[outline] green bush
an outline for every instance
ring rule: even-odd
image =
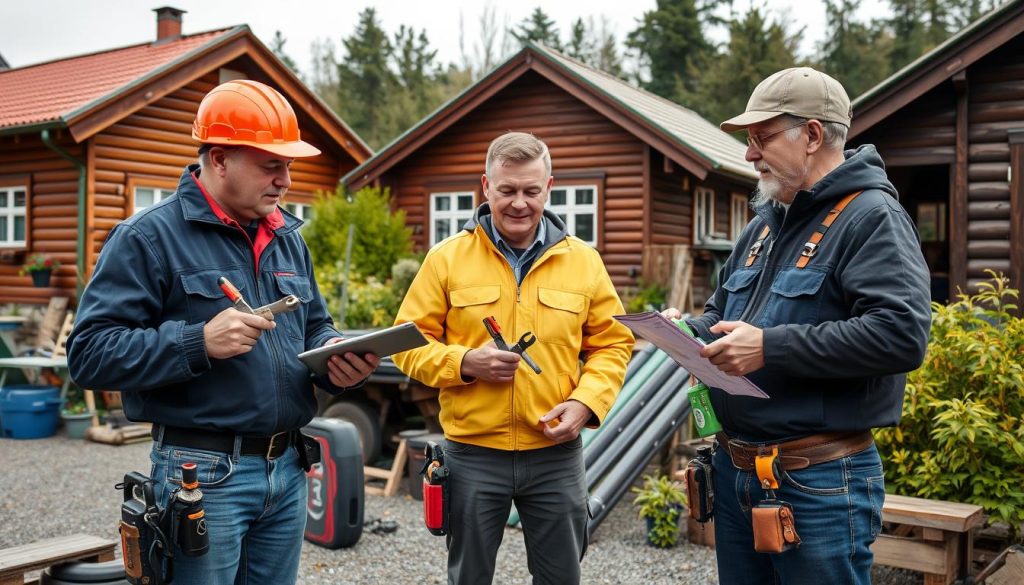
[[[637,313],[652,310],[660,310],[664,309],[668,294],[668,288],[657,283],[650,283],[640,278],[638,291],[631,295],[626,295],[625,305],[628,313]]]
[[[643,487],[634,487],[630,490],[637,495],[633,502],[638,508],[638,517],[652,520],[647,536],[652,545],[662,548],[675,546],[679,534],[681,517],[686,502],[686,494],[682,485],[678,482],[670,480],[667,476],[645,475]]]
[[[374,276],[364,276],[354,272],[349,275],[348,294],[348,302],[345,313],[344,323],[337,323],[338,327],[344,329],[360,329],[386,327],[392,325],[406,291],[419,268],[419,261],[407,258],[398,261],[391,269],[394,278],[387,280],[381,280]],[[317,281],[331,317],[338,319],[341,312],[342,292],[342,285],[344,278],[343,262],[339,261],[332,264],[316,265]]]
[[[1017,535],[1024,520],[1024,409],[1024,319],[1012,315],[1019,292],[1006,287],[1006,279],[990,271],[993,280],[983,283],[978,295],[959,295],[959,300],[947,306],[933,303],[933,322],[925,363],[908,377],[901,425],[876,431],[878,447],[886,464],[886,480],[889,491],[905,495],[970,503],[982,506],[991,521],[1006,522]]]
[[[400,259],[411,254],[411,230],[405,226],[405,211],[391,212],[388,191],[375,188],[364,188],[349,198],[340,186],[336,192],[328,196],[321,193],[314,203],[313,218],[304,230],[303,235],[311,252],[315,266],[344,262],[349,225],[353,225],[355,230],[352,251],[352,272],[377,278],[382,281],[390,277],[391,267]]]

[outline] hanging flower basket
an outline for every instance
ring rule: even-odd
[[[34,287],[49,287],[52,272],[60,267],[60,262],[53,258],[42,254],[32,254],[27,260],[19,272],[22,275],[29,274],[32,278]]]

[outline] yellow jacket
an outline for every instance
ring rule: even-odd
[[[598,252],[573,236],[560,238],[543,252],[517,287],[511,266],[480,225],[473,221],[466,229],[438,244],[428,253],[399,310],[395,324],[413,321],[428,339],[428,345],[392,356],[401,371],[429,386],[440,388],[440,421],[448,438],[461,442],[504,450],[529,450],[553,445],[540,429],[539,418],[567,399],[580,401],[596,413],[587,426],[596,426],[604,419],[620,390],[634,341],[631,331],[611,317],[625,312]],[[492,315],[501,327],[504,340],[511,346],[526,332],[534,332],[538,341],[526,350],[543,371],[538,376],[522,361],[512,383],[495,383],[477,380],[467,383],[460,375],[462,359],[468,351],[492,342],[482,320]],[[562,226],[548,224],[550,233]]]

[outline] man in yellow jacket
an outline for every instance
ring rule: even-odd
[[[441,423],[445,432],[451,503],[448,568],[450,585],[491,583],[496,555],[513,501],[522,520],[533,583],[571,584],[580,582],[580,561],[586,548],[587,499],[580,429],[599,426],[619,392],[634,340],[628,329],[612,318],[624,310],[598,252],[567,232],[563,221],[545,208],[553,182],[548,146],[530,134],[511,132],[494,139],[488,150],[482,183],[485,200],[462,231],[431,248],[400,309],[395,323],[414,322],[429,340],[429,345],[393,356],[398,367],[413,378],[440,389]],[[531,331],[538,340],[526,350],[543,372],[537,375],[516,353],[496,348],[482,320],[494,316],[509,346]]]

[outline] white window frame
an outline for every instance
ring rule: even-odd
[[[730,236],[733,241],[737,241],[745,226],[750,222],[749,213],[749,201],[746,194],[734,192],[731,195]]]
[[[0,208],[0,216],[7,218],[7,236],[2,240],[0,240],[0,248],[22,248],[27,246],[27,240],[29,231],[28,204],[29,193],[27,185],[0,186],[0,192],[4,192],[7,196],[7,201],[6,205]],[[23,218],[25,223],[25,239],[18,240],[14,239],[15,228],[14,230],[15,219],[19,217]],[[24,204],[17,208],[14,203],[15,194],[18,190],[24,192]]]
[[[573,185],[556,185],[551,191],[565,190],[566,194],[566,203],[562,205],[553,205],[550,193],[545,207],[557,215],[564,215],[568,233],[576,236],[576,220],[578,214],[591,214],[594,222],[593,240],[582,240],[592,247],[596,247],[599,240],[600,220],[598,212],[598,203],[600,192],[596,184],[575,184]],[[593,202],[589,204],[576,204],[576,190],[593,190]]]
[[[176,190],[142,184],[138,184],[133,187],[133,199],[132,203],[133,207],[132,215],[133,215],[155,204],[172,195]],[[138,193],[139,189],[146,189],[154,191],[154,200],[152,204],[141,208],[138,205]]]
[[[282,206],[285,210],[304,222],[309,222],[312,218],[312,205],[301,203],[284,203]],[[304,229],[305,225],[302,226]]]
[[[452,191],[448,192],[436,192],[430,194],[428,219],[429,223],[429,247],[437,243],[436,221],[448,219],[449,225],[449,236],[456,234],[465,222],[472,218],[475,207],[475,191]],[[458,210],[458,199],[463,196],[470,196],[474,202],[468,210]],[[451,203],[448,210],[442,211],[436,209],[436,201],[441,198],[451,198]]]
[[[715,191],[707,187],[697,187],[694,191],[694,223],[693,240],[694,244],[699,244],[704,240],[713,236],[715,228]]]

